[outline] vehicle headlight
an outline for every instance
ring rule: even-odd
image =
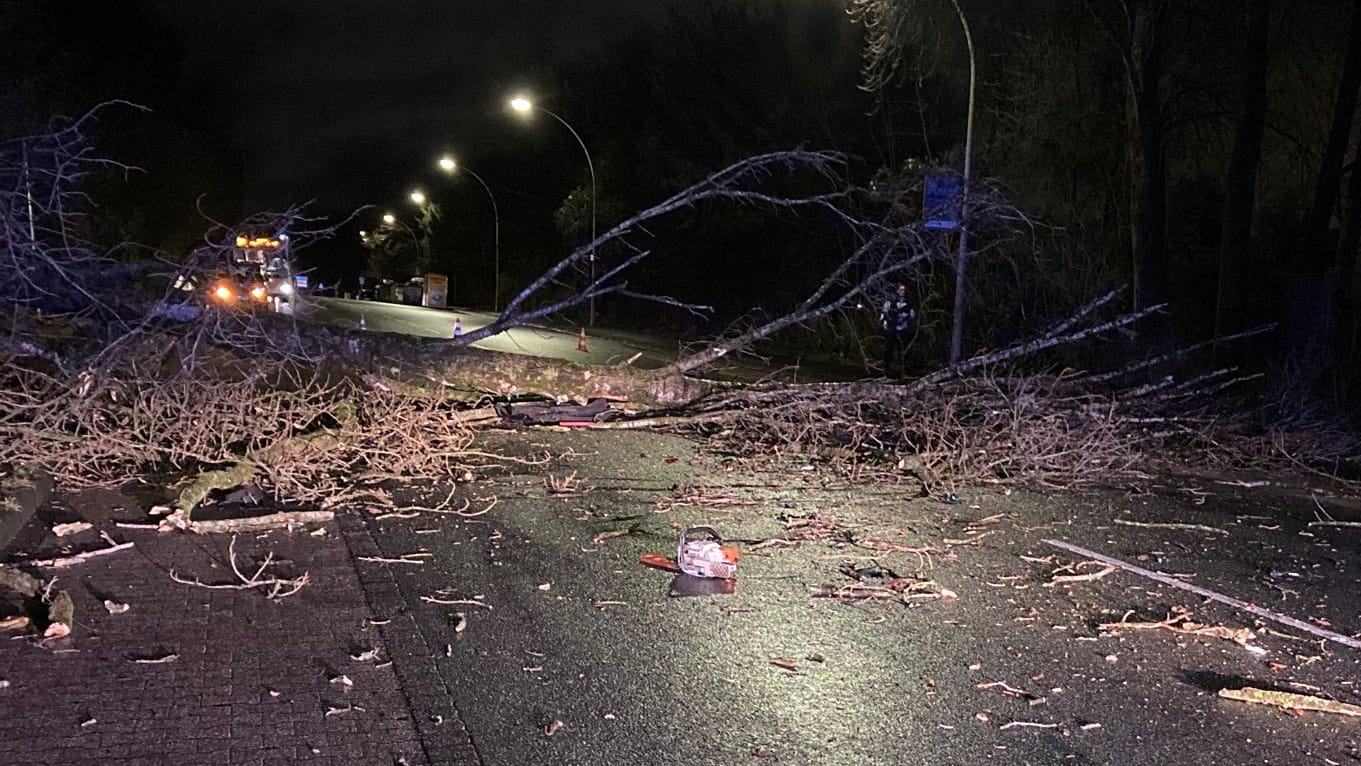
[[[218,285],[214,291],[214,296],[218,299],[224,301],[229,301],[233,299],[234,294],[230,287],[223,285]]]
[[[257,285],[250,289],[250,295],[254,300],[264,302],[267,297],[267,290],[262,286]]]
[[[279,292],[284,295],[289,295],[293,294],[293,285],[286,283],[280,284]]]

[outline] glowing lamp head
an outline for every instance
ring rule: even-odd
[[[427,202],[427,197],[420,189],[411,191],[409,196],[412,202],[418,205],[423,205]]]
[[[395,215],[389,213],[382,215],[382,220],[384,224],[389,225],[393,225],[396,221]]]
[[[523,96],[515,96],[508,102],[511,109],[522,114],[530,112],[533,108],[533,103],[527,98]]]
[[[457,167],[456,161],[452,157],[445,155],[438,160],[438,166],[444,171],[448,173],[453,173]]]

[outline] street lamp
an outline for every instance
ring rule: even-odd
[[[579,134],[565,119],[551,111],[535,104],[522,94],[510,98],[509,105],[512,110],[518,113],[527,114],[534,110],[540,111],[555,119],[568,129],[577,141],[586,157],[591,178],[591,233],[590,276],[592,288],[594,287],[596,268],[595,246],[596,236],[596,178],[591,156]],[[589,299],[588,325],[595,326],[595,298],[593,292]]]
[[[420,189],[416,189],[410,192],[409,197],[412,202],[419,206],[425,205],[427,199],[426,195]]]
[[[396,226],[402,228],[412,239],[417,256],[418,262],[422,254],[422,247],[420,239],[411,228],[392,213],[388,212],[383,214],[381,219],[384,225],[390,228]],[[412,192],[412,197],[413,201],[419,192]],[[423,200],[425,195],[421,195]]]
[[[466,171],[484,188],[491,202],[494,216],[494,311],[499,312],[499,214],[494,196],[485,182],[480,176],[466,166],[461,166]],[[451,156],[445,155],[438,160],[438,166],[445,172],[451,175],[461,167]]]

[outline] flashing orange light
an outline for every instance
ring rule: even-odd
[[[221,301],[229,301],[233,299],[234,294],[230,287],[226,285],[218,285],[214,291],[214,296]]]
[[[238,235],[235,239],[235,244],[237,248],[248,249],[277,249],[281,248],[281,241],[277,239],[272,239],[266,236],[260,237],[250,237],[243,235]]]
[[[250,295],[253,300],[260,302],[264,302],[267,298],[267,290],[262,286],[256,285],[250,289]]]

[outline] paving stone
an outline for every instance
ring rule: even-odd
[[[10,681],[1,698],[0,749],[13,764],[155,763],[231,765],[282,763],[387,764],[394,743],[406,743],[405,757],[412,766],[428,763],[397,672],[351,661],[354,648],[373,646],[387,659],[386,636],[368,622],[379,616],[367,597],[347,543],[333,523],[324,537],[280,531],[237,537],[237,555],[244,568],[273,551],[278,577],[309,575],[309,584],[292,597],[273,603],[257,590],[212,590],[173,582],[167,572],[213,584],[233,582],[227,554],[230,538],[120,529],[112,521],[134,519],[136,500],[102,490],[66,497],[66,504],[118,540],[135,542],[133,550],[95,559],[56,573],[75,603],[77,627],[71,638],[39,644],[30,640],[0,641],[0,677]],[[366,711],[326,717],[326,705],[354,703]],[[356,684],[348,695],[329,681],[337,672],[347,674]],[[103,607],[103,598],[115,598],[131,608],[114,616]],[[381,601],[382,616],[406,610],[405,603]],[[383,598],[401,599],[388,573]],[[45,743],[40,754],[32,750],[34,740]],[[17,548],[7,555],[21,559],[25,551]]]

